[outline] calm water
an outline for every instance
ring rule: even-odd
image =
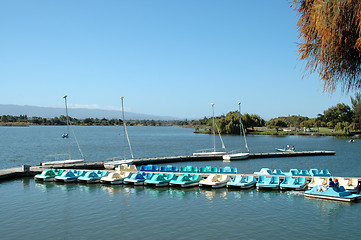
[[[205,239],[311,239],[355,238],[359,236],[361,208],[361,203],[350,204],[321,200],[305,199],[300,192],[257,191],[253,190],[245,191],[221,189],[216,190],[163,188],[124,186],[112,186],[77,184],[36,183],[31,179],[0,182],[0,227],[1,239],[97,239],[101,238],[132,239],[136,238],[149,239],[186,239],[190,238]],[[200,167],[210,165],[215,167],[236,166],[241,173],[251,173],[263,167],[278,168],[286,171],[292,168],[304,169],[315,168],[328,168],[334,176],[361,176],[361,167],[359,163],[361,155],[360,140],[350,144],[344,139],[329,137],[306,137],[292,136],[286,137],[248,136],[247,141],[252,152],[268,152],[287,144],[294,145],[297,150],[336,150],[336,156],[265,159],[256,159],[232,162],[227,164],[220,161],[172,164],[180,166],[192,165]],[[44,161],[44,155],[67,152],[67,143],[60,136],[65,131],[65,127],[44,127],[12,128],[0,127],[0,168],[19,166],[24,163],[35,165]],[[192,134],[193,130],[174,127],[128,127],[135,158],[146,157],[176,155],[187,155],[197,150],[212,147],[212,136]],[[123,144],[122,129],[118,127],[73,127],[87,161],[103,160],[115,156],[123,156]],[[240,141],[238,137],[224,136],[223,140],[229,150],[238,148]],[[75,143],[72,151],[73,157],[79,157]]]

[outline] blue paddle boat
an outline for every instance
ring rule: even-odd
[[[177,179],[176,175],[172,174],[169,174],[167,175],[163,173],[159,173],[161,174],[152,175],[154,176],[150,179],[146,179],[144,182],[144,185],[153,185],[157,187],[168,186],[170,181],[173,180]]]
[[[256,182],[257,189],[279,189],[280,185],[280,178],[277,176],[268,177],[264,176],[259,176],[257,183]]]
[[[160,172],[178,172],[179,170],[177,166],[168,165],[166,166],[161,166],[160,168]]]
[[[129,178],[125,178],[123,181],[124,184],[143,185],[144,185],[145,180],[150,179],[153,177],[154,173],[138,172],[134,174],[132,174]]]
[[[109,172],[107,171],[101,171],[97,170],[97,171],[88,172],[83,176],[79,177],[77,180],[78,182],[95,183],[99,183],[101,178],[107,176]]]
[[[56,176],[55,179],[55,181],[70,182],[76,182],[78,178],[85,175],[86,173],[86,171],[84,171],[78,170],[80,171],[74,170],[70,170],[68,171],[64,171],[60,176]]]
[[[159,167],[157,165],[153,165],[149,164],[150,165],[144,165],[140,167],[140,172],[157,172],[159,171]]]
[[[256,183],[257,183],[257,179],[253,176],[248,176],[244,177],[240,175],[236,175],[232,180],[227,183],[227,187],[230,188],[236,188],[247,189],[255,187]]]
[[[198,186],[200,181],[204,179],[199,175],[195,175],[191,176],[190,174],[184,174],[175,179],[170,181],[170,186],[176,186],[184,188],[185,187],[191,187]]]
[[[282,182],[281,181],[280,188],[282,190],[302,190],[306,189],[308,182],[307,182],[305,177],[294,177],[286,176]]]
[[[330,187],[325,191],[322,190],[322,185],[314,186],[311,190],[305,191],[304,196],[306,197],[324,199],[340,201],[344,201],[348,202],[355,201],[361,198],[361,194],[353,194],[348,190],[346,190],[343,186],[335,187]]]

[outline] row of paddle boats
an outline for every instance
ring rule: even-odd
[[[339,178],[340,187],[334,188],[329,188],[325,191],[320,191],[321,187],[327,183],[328,177],[313,177],[310,183],[305,176],[289,176],[285,175],[282,182],[279,175],[273,175],[278,171],[271,171],[272,174],[265,175],[261,175],[260,172],[265,173],[261,170],[259,173],[258,179],[254,176],[249,176],[228,174],[210,173],[206,178],[202,178],[202,174],[190,173],[161,172],[157,173],[148,171],[138,171],[134,165],[125,165],[118,166],[115,172],[101,171],[85,171],[53,169],[43,171],[42,173],[35,176],[35,180],[46,181],[82,182],[89,183],[127,184],[138,185],[152,185],[158,187],[170,186],[183,187],[181,188],[198,186],[200,187],[221,188],[223,187],[245,189],[255,188],[260,189],[287,190],[306,190],[306,188],[312,189],[305,192],[305,196],[310,197],[324,198],[333,200],[352,201],[360,198],[361,195],[350,193],[358,189],[358,180],[354,178]],[[216,171],[214,169],[207,167],[209,171]],[[148,170],[151,167],[147,166]]]

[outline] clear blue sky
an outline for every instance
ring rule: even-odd
[[[211,115],[211,102],[215,103],[215,115],[221,115],[237,109],[237,102],[242,101],[242,113],[258,114],[267,120],[278,116],[299,115],[313,117],[340,102],[350,104],[350,97],[338,91],[331,96],[323,91],[323,86],[317,75],[302,79],[304,63],[298,60],[297,46],[298,34],[296,25],[298,17],[286,0],[269,1],[211,0],[67,0],[58,1],[38,0],[0,0],[0,80],[0,104],[9,104],[63,107],[62,95],[67,94],[70,107],[89,107],[107,109],[120,109],[120,96],[124,96],[126,111],[148,114],[193,119]]]

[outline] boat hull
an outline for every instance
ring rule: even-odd
[[[314,198],[330,200],[341,201],[346,202],[350,202],[355,201],[361,198],[360,196],[341,197],[331,196],[317,194],[313,194],[305,193],[304,195],[305,197]]]
[[[226,161],[235,160],[240,160],[247,159],[249,157],[249,153],[240,153],[236,154],[227,154],[222,156],[223,158],[223,160],[228,160]]]
[[[215,188],[213,189],[225,187],[227,184],[226,182],[222,183],[215,183],[209,184],[199,183],[199,187],[210,188]]]
[[[256,183],[251,183],[253,184],[227,184],[227,187],[230,188],[246,189],[254,188],[256,185]]]

